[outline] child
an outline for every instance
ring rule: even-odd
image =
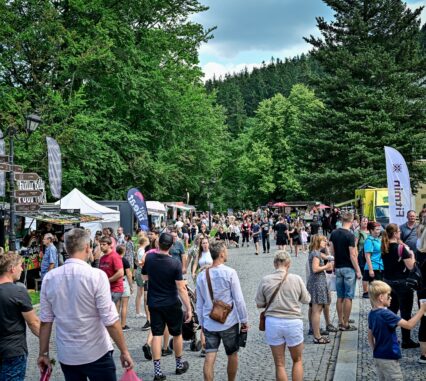
[[[369,325],[368,337],[369,345],[373,350],[373,354],[378,376],[378,380],[403,380],[403,378],[399,362],[401,356],[401,352],[395,331],[397,326],[410,330],[413,329],[416,324],[426,312],[426,303],[421,304],[419,311],[408,321],[402,319],[397,315],[388,309],[391,302],[391,288],[387,283],[380,281],[372,281],[369,286],[369,296],[373,307],[368,316],[368,327]]]
[[[306,232],[305,227],[302,227],[301,232],[301,237],[302,249],[303,251],[307,251],[308,235],[307,230]]]

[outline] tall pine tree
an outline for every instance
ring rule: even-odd
[[[328,23],[322,18],[316,18],[322,37],[318,38],[311,36],[305,40],[313,46],[312,56],[320,63],[324,72],[312,79],[318,94],[325,104],[325,110],[307,134],[306,164],[307,174],[306,183],[311,194],[329,200],[341,200],[352,196],[355,188],[366,183],[375,186],[387,186],[383,146],[387,145],[398,149],[404,156],[410,169],[414,189],[418,182],[424,180],[424,167],[414,165],[417,160],[426,157],[426,85],[426,63],[424,51],[420,47],[420,9],[412,11],[400,0],[324,0],[335,12],[334,20]]]

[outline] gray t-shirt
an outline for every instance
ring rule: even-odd
[[[0,285],[0,359],[4,359],[23,355],[28,353],[26,339],[26,324],[22,313],[33,310],[32,304],[26,288],[13,283],[4,283]]]
[[[407,223],[405,223],[400,226],[401,234],[401,236],[400,236],[403,242],[407,244],[414,253],[416,251],[417,235],[416,233],[418,225],[416,223],[412,228],[408,227]]]

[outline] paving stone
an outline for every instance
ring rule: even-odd
[[[237,379],[241,381],[267,381],[275,379],[274,365],[270,349],[264,341],[264,334],[257,329],[259,312],[256,307],[254,299],[259,282],[262,276],[273,271],[273,256],[274,250],[269,254],[254,255],[253,244],[248,248],[230,249],[229,261],[228,265],[236,269],[239,275],[248,310],[250,329],[246,348],[241,349],[239,359],[239,369]],[[332,381],[341,333],[330,333],[331,343],[326,345],[316,345],[312,343],[312,336],[308,336],[307,306],[303,306],[305,333],[304,366],[305,380]],[[129,306],[129,315],[127,324],[134,329],[124,333],[129,349],[136,365],[135,370],[143,380],[153,380],[153,368],[152,363],[144,359],[141,348],[145,341],[147,334],[140,329],[144,323],[144,319],[135,318],[134,296],[132,296]],[[203,359],[199,357],[199,353],[185,350],[184,357],[190,364],[189,372],[180,376],[174,375],[175,363],[173,355],[162,359],[163,372],[167,375],[167,380],[185,380],[198,381],[203,379],[202,375]],[[27,380],[35,381],[39,380],[39,373],[36,366],[36,360],[38,352],[38,339],[28,332],[29,357],[27,375]],[[226,380],[226,356],[222,347],[219,351],[215,369],[215,379],[221,381]],[[298,274],[304,279],[307,254],[303,253],[297,259],[293,257],[291,272]],[[52,381],[59,381],[64,379],[58,364],[53,371]],[[335,292],[333,295],[331,309],[331,316],[333,324],[337,325],[337,319],[335,309]],[[285,357],[287,373],[291,378],[291,358],[287,349]],[[115,350],[114,355],[116,363],[119,378],[123,372],[118,359],[119,353]],[[55,357],[55,347],[51,344],[51,354]],[[322,326],[326,326],[323,319]]]

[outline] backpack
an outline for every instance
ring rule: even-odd
[[[423,285],[423,281],[422,274],[420,268],[417,264],[418,263],[414,263],[414,266],[412,270],[409,270],[409,272],[408,276],[405,280],[405,285],[409,288],[414,290],[418,290],[422,289]],[[398,255],[400,259],[402,259],[403,249],[404,251],[404,247],[401,243],[398,246]]]

